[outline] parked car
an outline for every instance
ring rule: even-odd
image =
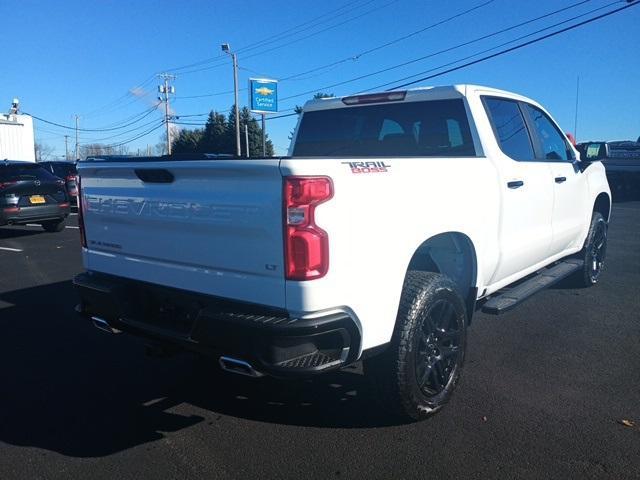
[[[36,163],[21,161],[1,161],[0,166],[0,225],[18,225],[30,223],[40,224],[47,232],[58,232],[65,228],[65,219],[69,214],[70,204],[63,180],[53,175]]]
[[[640,142],[628,141],[591,141],[578,144],[577,148],[582,158],[588,161],[598,160],[602,162],[606,170],[608,181],[613,192],[614,200],[640,199]]]
[[[47,169],[49,172],[65,181],[66,189],[72,206],[77,206],[77,197],[78,193],[77,186],[77,171],[75,163],[63,161],[45,161],[38,164]]]
[[[380,399],[392,412],[418,420],[441,409],[449,399],[461,373],[466,347],[466,330],[477,307],[492,315],[508,311],[539,291],[571,274],[582,287],[598,283],[605,258],[611,199],[602,163],[578,160],[576,151],[543,107],[526,97],[486,87],[462,85],[370,94],[310,101],[303,108],[288,157],[226,160],[123,159],[82,163],[79,167],[81,200],[79,214],[85,271],[74,279],[82,300],[77,310],[101,329],[113,333],[128,332],[158,343],[215,355],[224,370],[252,377],[270,375],[286,378],[302,378],[342,368],[361,359]]]

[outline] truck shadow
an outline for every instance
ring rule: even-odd
[[[0,228],[0,239],[10,239],[23,237],[36,235],[47,234],[41,228],[37,229],[33,228],[29,229],[18,227],[12,227],[4,226]]]
[[[113,336],[99,331],[76,316],[73,309],[77,298],[70,281],[0,293],[0,441],[11,445],[41,448],[76,457],[100,457],[163,438],[166,432],[173,432],[203,424],[213,424],[225,415],[271,423],[333,428],[372,427],[388,425],[389,418],[377,410],[362,375],[356,370],[347,370],[308,381],[290,383],[267,378],[255,380],[221,372],[213,361],[185,354],[163,360],[146,358],[141,340],[125,335]],[[199,415],[182,412],[195,410],[181,407],[184,403],[205,410]]]

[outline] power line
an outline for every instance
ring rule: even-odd
[[[483,3],[446,18],[403,36],[369,49],[355,54],[343,59],[300,73],[296,74],[280,79],[280,81],[290,80],[294,78],[338,65],[350,61],[355,61],[366,55],[390,46],[415,36],[426,31],[447,23],[455,19],[459,18],[488,5],[494,2],[496,0],[488,0]],[[586,0],[580,3],[585,3],[592,0]]]
[[[475,60],[432,75],[399,85],[395,86],[389,90],[401,88],[459,70],[513,51],[580,27],[604,18],[614,14],[635,5],[640,3],[633,1],[621,7],[569,26],[515,46]],[[620,2],[616,1],[588,12],[539,30],[510,41],[505,43],[512,43],[526,37],[534,35],[543,31],[588,15],[594,12]],[[319,87],[320,90],[347,83],[365,77],[371,76],[371,74],[359,77],[327,87]],[[309,94],[314,92],[311,91],[284,98],[287,99]],[[295,113],[274,117],[268,117],[271,119],[281,118],[295,115]],[[427,71],[412,75],[410,78],[435,69],[443,68],[443,65]],[[462,61],[469,57],[445,64],[445,66]],[[388,83],[389,84],[405,80],[399,79]],[[484,53],[484,51],[472,55],[471,57]],[[505,44],[503,44],[488,50],[493,50]],[[550,16],[548,13],[542,17]],[[576,6],[585,2],[579,2]],[[526,23],[531,23],[531,21],[527,21]],[[511,29],[516,27],[508,27]]]
[[[26,112],[24,113],[41,122],[62,128],[67,129],[80,131],[87,132],[105,132],[119,130],[125,128],[134,124],[145,118],[155,111],[158,107],[159,103],[147,111],[147,113],[135,121],[120,126],[112,128],[92,129],[78,128],[50,121]]]
[[[636,5],[640,4],[635,1],[624,6],[589,19],[559,30],[518,45],[464,64],[441,72],[399,85],[394,86],[391,90],[408,86],[446,74],[503,55],[555,36],[580,27],[604,18]]]
[[[110,148],[114,148],[122,146],[137,140],[163,127],[164,127],[164,122],[161,122],[147,131],[143,132],[143,133],[122,142],[107,145],[104,147]]]
[[[97,138],[89,139],[83,138],[83,143],[101,143],[105,141],[105,140],[109,140],[114,138],[121,137],[130,133],[140,130],[149,126],[149,125],[156,124],[158,120],[154,119],[149,122],[147,122],[129,130],[124,131],[116,134],[101,138]]]
[[[105,113],[114,110],[111,107],[115,106],[125,100],[134,95],[132,92],[133,90],[140,89],[149,84],[155,79],[155,74],[148,77],[142,82],[141,82],[136,86],[130,89],[124,94],[110,102],[87,113],[81,116],[86,118],[89,117],[94,116],[98,113]]]
[[[619,2],[616,0],[608,4],[589,11],[554,24],[515,38],[502,43],[466,56],[437,66],[416,74],[412,74],[408,76],[371,87],[357,93],[362,93],[373,90],[378,90],[400,81],[405,81],[422,74],[436,71],[470,59],[524,39],[565,24],[604,9],[605,9]]]
[[[340,16],[367,5],[376,0],[367,0],[362,4],[355,7],[339,13],[342,10],[360,2],[362,0],[358,0],[331,11],[291,28],[240,48],[236,50],[238,54],[253,50],[257,48],[263,48],[265,44],[269,44],[281,40],[285,37],[301,33],[311,28],[315,28],[324,23],[335,20],[337,16]],[[201,68],[189,70],[184,72],[180,72],[181,75],[185,74],[194,73],[219,67],[226,64],[222,60],[225,56],[219,55],[190,65],[169,69],[166,71],[177,72],[193,66],[203,65],[217,61],[222,61],[220,63]],[[310,24],[314,25],[293,33],[288,33]],[[323,21],[317,21],[328,16],[332,17]]]
[[[423,56],[382,69],[329,85],[318,87],[312,90],[285,97],[279,100],[284,101],[315,93],[315,92],[333,88],[391,71],[456,49],[473,44],[497,35],[520,27],[561,12],[571,8],[573,8],[593,0],[585,0],[563,8],[517,24],[500,30],[448,48]],[[593,12],[591,11],[558,24],[564,23]],[[617,1],[595,10],[604,8],[619,2]],[[532,35],[529,34],[506,43],[510,43],[524,37]],[[554,27],[547,27],[534,33],[534,34],[539,32]],[[436,68],[442,68],[442,66]]]
[[[290,32],[299,28],[315,22],[316,25],[323,23],[317,21],[327,16],[332,16],[332,18],[327,21],[334,19],[337,13],[353,5],[361,2],[363,0],[357,0],[330,11],[319,16],[311,19],[305,22],[273,35],[251,43],[238,49],[237,52],[240,53],[246,50],[262,44],[266,41],[268,41],[283,34]],[[220,60],[226,57],[223,55],[218,55],[216,56],[201,60],[187,65],[166,69],[166,71],[175,72]],[[355,8],[359,8],[372,2],[374,0],[367,0],[364,4]],[[221,63],[223,66],[225,63]],[[345,12],[340,13],[344,14]]]
[[[481,41],[518,28],[526,25],[582,5],[590,2],[593,0],[581,0],[581,1],[559,9],[547,13],[534,18],[497,31],[425,56],[397,65],[333,85],[318,88],[313,91],[305,92],[296,96],[303,96],[314,92],[348,83],[404,66]],[[463,11],[408,34],[337,61],[332,62],[303,72],[287,76],[278,80],[282,82],[288,81],[297,77],[342,64],[350,61],[354,61],[370,53],[383,49],[431,29],[468,14],[493,2],[495,0],[490,0]],[[232,93],[234,91],[224,91],[215,93],[178,97],[185,99],[200,98],[224,95]],[[282,99],[283,101],[291,98],[295,98],[295,96],[290,96]]]
[[[243,60],[263,55],[266,53],[294,44],[343,25],[350,22],[361,18],[376,11],[383,9],[394,3],[396,3],[400,0],[391,0],[391,1],[351,18],[312,33],[303,37],[288,41],[286,44],[280,45],[266,49],[262,49],[258,52],[247,56],[242,56]],[[218,65],[214,65],[193,70],[189,70],[181,73],[182,75],[204,71],[219,67],[222,63]]]
[[[489,0],[480,4],[453,15],[442,20],[433,23],[425,27],[393,40],[361,52],[352,55],[343,59],[326,64],[307,71],[295,74],[279,79],[280,82],[288,81],[300,76],[306,75],[321,70],[333,67],[344,63],[357,60],[363,56],[395,44],[431,29],[439,26],[461,17],[490,4],[496,0]],[[201,98],[224,95],[232,93],[233,91],[220,92],[205,94],[178,97],[178,98],[187,99]],[[585,3],[592,0],[586,0],[579,3]],[[242,91],[247,90],[243,88]]]

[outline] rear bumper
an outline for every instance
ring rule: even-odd
[[[19,207],[7,206],[0,206],[0,225],[9,224],[18,224],[35,223],[47,221],[62,221],[69,215],[70,209],[69,203],[63,204],[53,204],[38,206]]]
[[[74,283],[80,295],[79,313],[86,319],[99,318],[112,328],[163,343],[207,354],[235,358],[248,363],[259,372],[280,377],[305,377],[340,368],[357,360],[360,353],[361,333],[357,321],[346,311],[337,310],[295,316],[286,311],[258,305],[242,303],[205,295],[173,289],[94,272],[86,272],[75,277]]]

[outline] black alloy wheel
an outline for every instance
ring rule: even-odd
[[[589,287],[595,285],[600,279],[603,269],[606,256],[608,224],[601,212],[593,212],[591,223],[583,249],[575,256],[584,262],[582,268],[574,275],[575,286],[582,287]]]
[[[589,246],[588,249],[586,261],[588,262],[589,274],[591,283],[595,284],[600,277],[606,256],[607,242],[607,226],[603,219],[594,225],[593,237]]]
[[[448,384],[456,367],[459,354],[460,354],[461,330],[458,324],[455,308],[451,302],[442,298],[431,306],[424,317],[417,340],[418,344],[415,362],[416,380],[423,393],[427,396],[434,396],[440,394]]]

